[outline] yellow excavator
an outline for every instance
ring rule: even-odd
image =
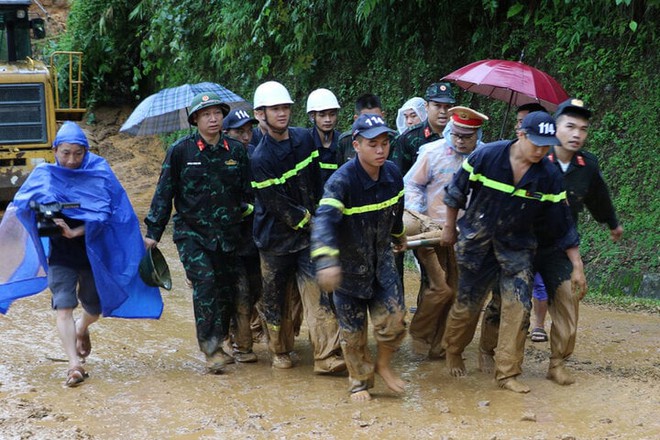
[[[0,0],[0,203],[10,201],[35,166],[43,162],[54,163],[54,155],[51,147],[57,131],[57,121],[82,119],[87,110],[81,106],[82,94],[82,52],[54,52],[46,62],[32,58],[32,40],[45,38],[45,20],[29,10],[33,0]]]

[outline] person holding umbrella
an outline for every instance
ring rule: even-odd
[[[249,174],[247,153],[242,143],[224,135],[222,131],[223,118],[229,113],[229,107],[217,94],[202,92],[192,99],[188,120],[190,124],[197,127],[197,132],[180,139],[168,149],[148,215],[145,219],[147,231],[144,241],[147,248],[156,247],[169,221],[173,205],[176,209],[173,236],[181,261],[193,288],[193,304],[198,344],[205,356],[208,373],[221,374],[225,366],[235,360],[220,347],[228,334],[237,284],[237,270],[236,250],[243,216],[251,210],[249,191]]]

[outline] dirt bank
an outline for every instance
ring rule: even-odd
[[[469,377],[461,379],[450,378],[442,361],[424,361],[413,357],[408,339],[395,360],[409,386],[404,396],[395,396],[377,380],[374,402],[356,405],[348,400],[345,377],[314,377],[311,367],[311,349],[306,336],[297,339],[298,367],[278,372],[270,367],[265,345],[256,345],[259,363],[231,366],[226,376],[205,376],[202,357],[196,347],[190,297],[170,234],[160,244],[173,272],[174,289],[164,293],[165,312],[159,321],[104,319],[92,329],[94,348],[86,366],[91,377],[80,389],[62,388],[66,364],[57,361],[64,357],[56,332],[48,292],[16,302],[7,316],[0,316],[0,330],[4,342],[0,346],[0,439],[121,439],[310,438],[337,439],[351,438],[606,439],[660,438],[660,316],[656,314],[628,313],[583,306],[578,341],[570,367],[576,371],[577,383],[563,388],[545,379],[549,345],[528,343],[523,378],[533,389],[527,396],[498,390],[491,379],[476,371],[475,343],[466,352]],[[91,139],[110,162],[128,192],[140,219],[145,217],[164,153],[157,138],[136,138],[118,134],[117,130],[131,109],[101,109],[96,112],[97,125],[85,128]],[[415,278],[413,273],[407,279],[409,304],[414,304]]]

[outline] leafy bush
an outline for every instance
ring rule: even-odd
[[[333,90],[342,104],[340,128],[347,129],[352,119],[354,97],[366,92],[379,93],[391,123],[400,104],[411,96],[423,96],[426,86],[465,64],[484,58],[519,59],[549,73],[563,85],[570,95],[582,98],[595,110],[587,148],[599,157],[604,176],[610,185],[625,232],[623,244],[610,244],[606,230],[585,215],[582,222],[583,249],[590,273],[606,278],[621,266],[634,271],[658,271],[659,200],[654,191],[660,186],[654,152],[659,140],[657,110],[660,99],[658,82],[658,0],[598,0],[587,2],[575,0],[483,0],[479,2],[360,0],[356,2],[305,0],[290,2],[283,0],[232,1],[144,0],[136,4],[114,0],[75,1],[69,21],[69,33],[61,44],[84,51],[92,99],[101,102],[132,95],[137,99],[164,87],[205,80],[219,82],[249,100],[258,83],[275,78],[286,85],[294,97],[294,124],[306,125],[305,96],[317,86]],[[500,125],[505,121],[505,137],[513,133],[513,117],[504,103],[459,91],[459,102],[480,109],[491,117],[485,138],[497,139]]]

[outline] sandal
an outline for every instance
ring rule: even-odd
[[[534,328],[531,333],[531,341],[534,342],[544,342],[548,341],[548,336],[544,329],[542,328]]]
[[[82,367],[78,366],[67,371],[67,379],[65,383],[65,387],[76,387],[80,385],[80,384],[84,382],[85,378],[89,377],[89,376]]]

